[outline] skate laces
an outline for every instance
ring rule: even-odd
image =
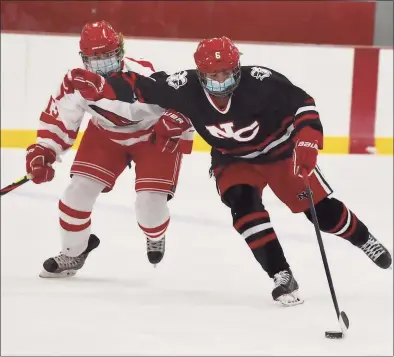
[[[63,254],[61,254],[53,258],[57,263],[60,269],[67,269],[72,268],[77,265],[81,263],[82,255],[75,257],[70,257]]]
[[[157,251],[161,252],[164,250],[165,238],[164,236],[162,239],[158,240],[153,240],[149,238],[145,238],[147,239],[147,251],[150,252]]]
[[[366,255],[374,261],[379,258],[379,256],[383,254],[385,251],[384,247],[371,235],[369,235],[369,238],[367,242],[363,244],[360,248],[363,250]]]
[[[274,279],[275,287],[277,287],[281,285],[285,285],[288,284],[291,278],[291,274],[287,271],[280,271],[280,272],[274,275]]]

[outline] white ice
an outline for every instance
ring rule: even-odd
[[[359,250],[340,238],[327,235],[323,237],[341,310],[346,312],[350,320],[348,336],[342,340],[329,340],[324,337],[325,330],[339,330],[313,226],[301,215],[294,215],[268,191],[264,195],[265,203],[305,300],[305,304],[289,308],[274,305],[271,299],[272,282],[258,264],[244,241],[233,229],[230,211],[220,203],[213,180],[208,178],[209,156],[204,153],[197,153],[185,159],[176,198],[170,204],[172,219],[168,233],[165,259],[155,269],[147,262],[144,238],[135,221],[134,208],[134,169],[125,171],[113,192],[100,197],[93,214],[93,230],[101,239],[101,246],[92,253],[83,269],[74,278],[59,280],[45,280],[38,277],[43,261],[59,252],[57,209],[58,199],[67,184],[69,169],[75,152],[67,154],[62,164],[57,164],[57,177],[53,182],[40,186],[29,183],[1,198],[1,355],[291,355],[393,355],[393,271],[379,269]],[[320,166],[336,193],[370,228],[374,235],[393,251],[393,161],[391,156],[335,156],[321,155]],[[1,186],[5,185],[24,175],[24,150],[1,150]]]

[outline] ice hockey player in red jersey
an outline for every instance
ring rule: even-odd
[[[137,221],[147,240],[147,253],[149,261],[153,264],[160,263],[165,251],[165,234],[170,221],[170,215],[167,201],[173,197],[177,184],[183,153],[191,153],[193,130],[179,133],[179,140],[176,144],[164,143],[162,150],[158,150],[157,146],[152,144],[153,126],[160,118],[184,118],[182,114],[140,101],[134,96],[117,95],[119,88],[115,91],[105,83],[104,78],[112,73],[131,70],[148,76],[155,70],[150,62],[124,57],[123,38],[105,21],[86,24],[82,31],[80,41],[80,53],[85,69],[73,69],[66,74],[58,92],[51,97],[47,106],[40,118],[36,142],[27,148],[26,163],[26,171],[33,176],[33,182],[39,184],[52,180],[55,173],[53,166],[58,157],[72,146],[76,138],[84,115],[88,113],[91,117],[71,168],[71,180],[59,202],[59,219],[62,247],[60,255],[48,259],[44,262],[41,277],[61,277],[73,275],[83,266],[89,253],[99,245],[99,240],[91,231],[91,213],[97,198],[101,192],[107,192],[112,189],[118,177],[132,160],[135,165],[136,178],[135,183],[136,196],[135,207]],[[91,87],[102,92],[103,96],[98,102],[88,94]]]
[[[308,173],[320,227],[322,231],[339,236],[360,249],[379,267],[385,269],[391,265],[392,259],[387,249],[372,235],[367,227],[344,203],[332,196],[333,192],[317,165],[318,149],[323,148],[323,129],[314,99],[302,89],[292,84],[286,77],[271,69],[261,66],[240,66],[240,51],[229,38],[223,37],[201,40],[194,56],[197,69],[181,71],[163,78],[158,73],[148,77],[131,72],[110,77],[106,82],[115,90],[121,87],[121,83],[129,83],[140,100],[176,110],[190,118],[191,122],[165,117],[155,125],[160,136],[159,147],[163,142],[179,140],[167,128],[175,126],[185,130],[192,124],[196,130],[211,147],[212,164],[211,171],[216,179],[217,188],[223,203],[230,208],[234,227],[245,240],[256,259],[274,282],[273,299],[285,305],[292,305],[302,302],[297,293],[299,287],[290,268],[262,200],[262,194],[265,187],[269,186],[275,194],[294,213],[303,212],[309,221],[311,217],[301,172]]]

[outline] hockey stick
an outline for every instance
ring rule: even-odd
[[[346,332],[349,327],[349,320],[345,312],[340,310],[338,304],[334,287],[325,251],[315,208],[307,172],[304,170],[302,173],[309,203],[312,220],[315,230],[324,266],[326,275],[328,282],[332,299],[338,319],[342,332],[338,332],[326,331],[324,335],[328,338],[343,338]]]
[[[2,196],[21,186],[27,182],[31,180],[32,177],[28,174],[17,180],[11,184],[5,187],[0,190],[0,196]]]

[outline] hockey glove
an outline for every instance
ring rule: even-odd
[[[68,72],[67,78],[71,83],[72,88],[79,91],[82,97],[87,100],[94,101],[99,100],[103,98],[110,99],[116,99],[116,96],[111,86],[106,82],[105,78],[95,73],[83,69],[77,68],[79,69],[74,69]]]
[[[39,144],[34,144],[27,147],[26,162],[26,172],[32,176],[32,181],[37,184],[42,184],[40,183],[51,181],[54,177],[55,172],[51,165],[56,161],[56,154],[54,150]]]
[[[302,178],[302,171],[306,171],[310,177],[317,163],[318,149],[322,147],[322,143],[323,139],[322,133],[313,129],[309,127],[304,127],[296,136],[295,141],[295,145],[293,153],[294,169],[294,174]]]
[[[162,152],[174,153],[178,148],[180,141],[182,133],[188,129],[192,127],[191,121],[187,117],[180,113],[173,110],[166,110],[162,115],[159,120],[154,126],[151,141],[156,145],[158,149]]]

